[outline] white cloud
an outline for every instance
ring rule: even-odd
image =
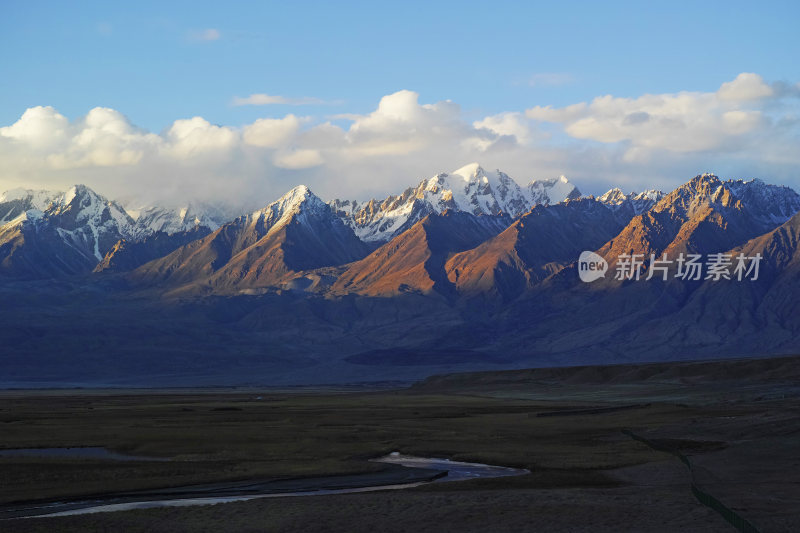
[[[761,76],[753,73],[741,73],[732,81],[723,83],[717,92],[717,96],[722,100],[740,101],[745,100],[757,100],[770,97],[774,95],[773,89],[765,82]]]
[[[469,136],[473,129],[461,119],[459,106],[449,101],[444,101],[433,104],[418,104],[419,95],[414,91],[403,90],[382,97],[376,110],[368,115],[348,115],[352,123],[346,134],[346,143],[342,148],[348,155],[359,157],[373,157],[385,155],[409,155],[428,147],[457,142],[462,138]]]
[[[230,151],[237,145],[240,135],[233,128],[213,125],[201,117],[192,117],[194,118],[175,121],[166,133],[166,151],[178,158],[187,159],[200,156]]]
[[[718,91],[712,93],[688,92],[643,95],[637,98],[622,98],[609,95],[596,98],[589,103],[580,103],[562,108],[536,107],[526,110],[526,115],[533,120],[560,124],[570,137],[606,143],[626,143],[639,159],[648,150],[665,150],[678,153],[739,150],[748,135],[757,135],[770,132],[771,118],[760,103],[775,96],[776,92],[758,75],[743,73],[731,82],[723,83]]]
[[[299,130],[303,120],[290,113],[289,115],[281,119],[264,118],[256,120],[253,124],[245,126],[243,130],[243,138],[246,144],[255,146],[275,148],[284,144],[291,140]]]
[[[71,136],[66,146],[60,151],[49,155],[48,159],[55,168],[106,167],[134,165],[141,160],[146,151],[154,149],[159,141],[158,136],[144,132],[131,125],[127,118],[116,110],[98,107],[91,110],[86,116],[71,127]]]
[[[454,101],[422,103],[418,93],[404,89],[382,97],[371,112],[342,114],[327,118],[295,116],[264,117],[239,127],[212,124],[202,117],[177,119],[159,135],[135,127],[121,112],[106,108],[93,108],[86,116],[71,121],[51,107],[31,107],[13,124],[0,128],[0,190],[18,186],[60,188],[82,181],[110,196],[156,196],[265,203],[301,182],[325,198],[341,197],[364,199],[398,192],[437,172],[451,170],[476,159],[489,168],[501,168],[522,182],[566,173],[585,193],[601,193],[613,184],[633,189],[656,187],[669,188],[706,169],[734,177],[756,176],[796,186],[800,156],[796,145],[800,132],[797,87],[786,82],[768,84],[755,75],[741,75],[713,92],[681,92],[625,98],[608,95],[562,107],[533,107],[469,120]]]
[[[276,105],[317,105],[326,104],[326,102],[318,98],[310,97],[288,97],[273,95],[262,93],[256,93],[246,97],[235,97],[232,101],[232,105],[237,106],[253,105],[253,106]]]
[[[318,166],[323,164],[323,158],[319,151],[311,149],[298,149],[285,152],[280,152],[276,155],[275,162],[276,166],[286,169],[304,169]]]
[[[513,136],[518,143],[525,145],[529,144],[536,138],[543,138],[541,134],[537,135],[535,134],[530,121],[523,113],[515,112],[508,112],[492,116],[473,122],[473,126],[478,129],[485,129],[499,136]]]
[[[69,123],[68,119],[49,106],[38,106],[27,109],[18,121],[10,126],[0,128],[0,136],[20,141],[35,149],[43,149],[55,147],[67,140]]]

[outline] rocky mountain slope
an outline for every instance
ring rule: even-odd
[[[143,241],[130,236],[132,223],[114,204],[79,186],[37,210],[28,193],[8,196],[19,214],[0,229],[0,298],[14,305],[0,306],[0,339],[5,375],[31,383],[82,383],[113,375],[108,357],[129,376],[149,376],[161,383],[235,383],[319,383],[412,379],[443,371],[761,355],[800,352],[800,199],[793,190],[756,181],[726,181],[705,173],[658,199],[658,193],[604,195],[539,205],[518,217],[464,212],[476,197],[482,209],[493,209],[490,195],[465,196],[467,204],[446,201],[385,243],[362,241],[331,207],[301,185],[267,207],[238,218],[205,235],[155,233]],[[758,279],[677,279],[673,267],[668,278],[614,280],[617,254],[642,254],[645,273],[650,254],[698,253],[705,263],[711,254],[761,256]],[[605,279],[586,284],[579,279],[576,261],[582,251],[595,251],[611,263]],[[101,276],[78,275],[94,268],[102,251]],[[510,183],[503,201],[517,197]],[[126,270],[153,256],[163,254],[131,271]],[[626,221],[625,209],[640,213]]]
[[[434,292],[447,296],[455,295],[455,288],[448,279],[445,267],[446,260],[454,253],[473,248],[488,239],[496,235],[508,226],[510,218],[499,215],[474,215],[462,212],[446,211],[442,214],[432,213],[363,259],[352,264],[341,274],[333,287],[333,291],[338,294],[354,293],[375,296],[389,296],[407,292],[429,293]]]
[[[343,264],[364,257],[368,247],[332,212],[331,208],[304,186],[299,186],[265,208],[238,218],[205,237],[183,246],[166,256],[146,264],[131,274],[138,283],[167,283],[175,286],[183,284],[203,285],[220,289],[268,287],[290,280],[302,271]]]
[[[139,238],[135,240],[121,239],[107,252],[102,260],[94,267],[93,272],[98,273],[119,273],[131,271],[150,261],[166,256],[178,248],[208,235],[212,231],[204,225],[198,225],[190,229],[168,233],[162,230],[152,233],[143,238]]]
[[[666,195],[648,211],[634,217],[619,234],[598,251],[613,267],[622,254],[640,254],[649,259],[651,254],[675,258],[681,253],[710,253],[726,251],[774,228],[800,209],[800,195],[788,188],[767,185],[756,180],[746,182],[723,181],[713,174],[702,174]]]
[[[64,193],[51,197],[44,193],[38,197],[27,195],[18,209],[29,207],[13,219],[0,227],[0,273],[11,277],[28,278],[83,274],[89,273],[119,239],[132,237],[134,230],[134,221],[120,205],[101,196],[83,185],[76,185]]]
[[[622,226],[613,212],[602,203],[590,198],[584,198],[550,206],[538,205],[498,235],[469,250],[457,254],[448,260],[446,268],[448,278],[462,294],[469,295],[480,293],[495,295],[507,300],[512,299],[570,263],[574,262],[583,250],[592,250],[601,246],[618,233]]]

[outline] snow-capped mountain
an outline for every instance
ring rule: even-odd
[[[27,211],[32,210],[43,211],[49,206],[51,202],[61,194],[53,191],[25,189],[17,188],[0,194],[0,225],[10,222]]]
[[[63,193],[56,195],[44,206],[49,197],[45,194],[34,195],[30,203],[31,207],[0,227],[0,262],[5,273],[24,277],[51,276],[89,272],[120,239],[134,236],[134,221],[119,204],[99,195],[84,185],[75,185]]]
[[[84,185],[75,185],[53,200],[41,217],[40,221],[54,225],[62,238],[71,240],[75,247],[88,246],[97,260],[101,260],[106,251],[120,238],[131,238],[134,234],[134,222],[122,206],[101,196]]]
[[[756,217],[768,224],[785,222],[794,216],[800,209],[800,196],[790,187],[767,184],[759,179],[752,179],[747,181],[739,180],[728,180],[723,183],[731,192],[737,198],[750,208]]]
[[[268,229],[267,234],[281,227],[291,221],[304,225],[309,226],[320,219],[326,219],[331,218],[331,211],[329,206],[312,192],[306,185],[300,185],[291,190],[276,201],[250,215],[250,219]]]
[[[477,163],[472,163],[449,173],[441,173],[423,181],[415,188],[409,188],[400,195],[390,196],[383,201],[373,200],[361,203],[349,200],[334,200],[329,204],[355,232],[358,237],[367,242],[384,242],[401,233],[429,214],[434,213],[440,214],[447,210],[461,211],[476,215],[494,215],[505,214],[515,218],[527,212],[535,205],[556,203],[580,196],[580,192],[562,176],[557,179],[532,181],[526,188],[520,187],[516,181],[507,174],[498,170],[488,172]]]
[[[184,206],[171,208],[159,206],[149,206],[136,209],[128,209],[129,214],[136,215],[136,224],[135,233],[138,240],[158,232],[163,232],[169,235],[173,235],[177,233],[191,231],[197,228],[204,228],[211,231],[215,231],[223,224],[231,220],[240,214],[224,208],[207,204],[200,204],[190,203]]]
[[[620,220],[628,221],[634,217],[648,211],[663,198],[664,194],[662,191],[653,189],[647,190],[640,193],[633,192],[626,194],[619,188],[613,188],[596,199],[603,203],[613,211],[617,215]]]
[[[177,284],[199,284],[226,289],[246,289],[270,286],[296,279],[301,271],[348,263],[364,256],[368,249],[329,207],[307,187],[302,185],[293,189],[276,201],[257,211],[239,217],[207,236],[181,247],[164,257],[143,265],[132,274],[137,281]]]
[[[549,205],[562,202],[569,199],[576,199],[581,197],[581,192],[562,175],[557,178],[531,181],[527,186],[527,194],[530,205],[529,209],[537,205]]]

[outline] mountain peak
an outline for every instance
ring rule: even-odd
[[[698,175],[693,178],[685,185],[699,191],[718,187],[722,185],[722,181],[716,174],[710,173],[704,173]]]
[[[24,201],[28,199],[47,198],[51,198],[57,195],[55,192],[46,190],[40,190],[20,188],[15,188],[6,191],[0,194],[0,203],[20,200]]]
[[[29,218],[26,213],[30,212],[30,215],[35,217],[37,213],[41,215],[60,194],[61,193],[52,191],[18,188],[12,189],[0,194],[0,225],[4,224],[16,219],[21,222]]]
[[[134,218],[136,222],[136,239],[142,239],[160,231],[170,235],[181,232],[192,231],[198,228],[206,228],[210,231],[214,231],[224,224],[240,215],[239,211],[224,205],[190,201],[183,204],[143,206],[127,210]]]
[[[331,208],[317,196],[305,185],[299,185],[289,191],[274,202],[255,212],[251,216],[252,221],[262,221],[271,232],[295,220],[301,223],[308,223],[308,217],[325,218],[333,215]]]
[[[555,178],[543,179],[535,179],[530,182],[527,187],[530,201],[532,207],[536,205],[548,205],[558,203],[568,199],[575,199],[581,196],[580,192],[563,174]]]
[[[462,177],[466,180],[469,181],[486,173],[482,166],[478,162],[474,162],[466,165],[458,169],[451,172],[450,175],[457,175]]]
[[[627,197],[620,188],[616,187],[609,190],[598,198],[598,201],[602,202],[606,204],[616,205],[622,203]]]
[[[96,192],[84,184],[75,184],[54,200],[55,203],[64,208],[74,203],[76,198],[78,199],[78,209],[97,203],[102,204],[110,203],[107,199]]]
[[[318,207],[326,204],[318,197],[305,185],[299,185],[290,190],[276,201],[269,205],[268,208],[275,206],[279,211],[283,213],[297,209],[299,209],[306,204],[311,207]]]
[[[416,188],[409,188],[401,194],[390,196],[382,201],[374,200],[362,203],[337,200],[332,201],[331,205],[339,217],[364,241],[385,242],[409,228],[429,213],[441,213],[447,210],[460,211],[476,215],[507,215],[515,218],[526,213],[535,205],[549,205],[580,197],[580,192],[563,176],[545,180],[536,180],[523,189],[511,176],[499,170],[488,171],[477,162],[472,162],[450,173],[440,173],[422,181]]]
[[[649,211],[653,206],[659,202],[664,195],[660,190],[647,190],[640,193],[633,192],[626,194],[619,188],[612,188],[604,194],[600,196],[597,200],[604,204],[614,212],[622,219],[629,219],[635,216]]]
[[[300,184],[292,189],[287,193],[284,196],[302,197],[305,198],[314,194],[310,190],[305,184]]]

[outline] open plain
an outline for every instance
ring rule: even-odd
[[[252,480],[311,480],[323,477],[385,472],[387,465],[367,461],[392,452],[524,468],[532,473],[516,477],[427,484],[417,488],[369,493],[263,499],[198,507],[170,508],[0,521],[0,531],[20,531],[736,531],[719,512],[700,503],[691,490],[692,481],[760,531],[796,531],[800,525],[800,357],[768,359],[540,369],[436,376],[403,389],[373,390],[356,388],[276,390],[254,389],[87,390],[2,391],[0,399],[0,515],[9,517],[19,508],[140,491]],[[2,449],[101,447],[122,455],[154,459],[129,461],[99,457],[3,456]],[[694,474],[674,455],[647,445],[623,430],[690,458]]]

